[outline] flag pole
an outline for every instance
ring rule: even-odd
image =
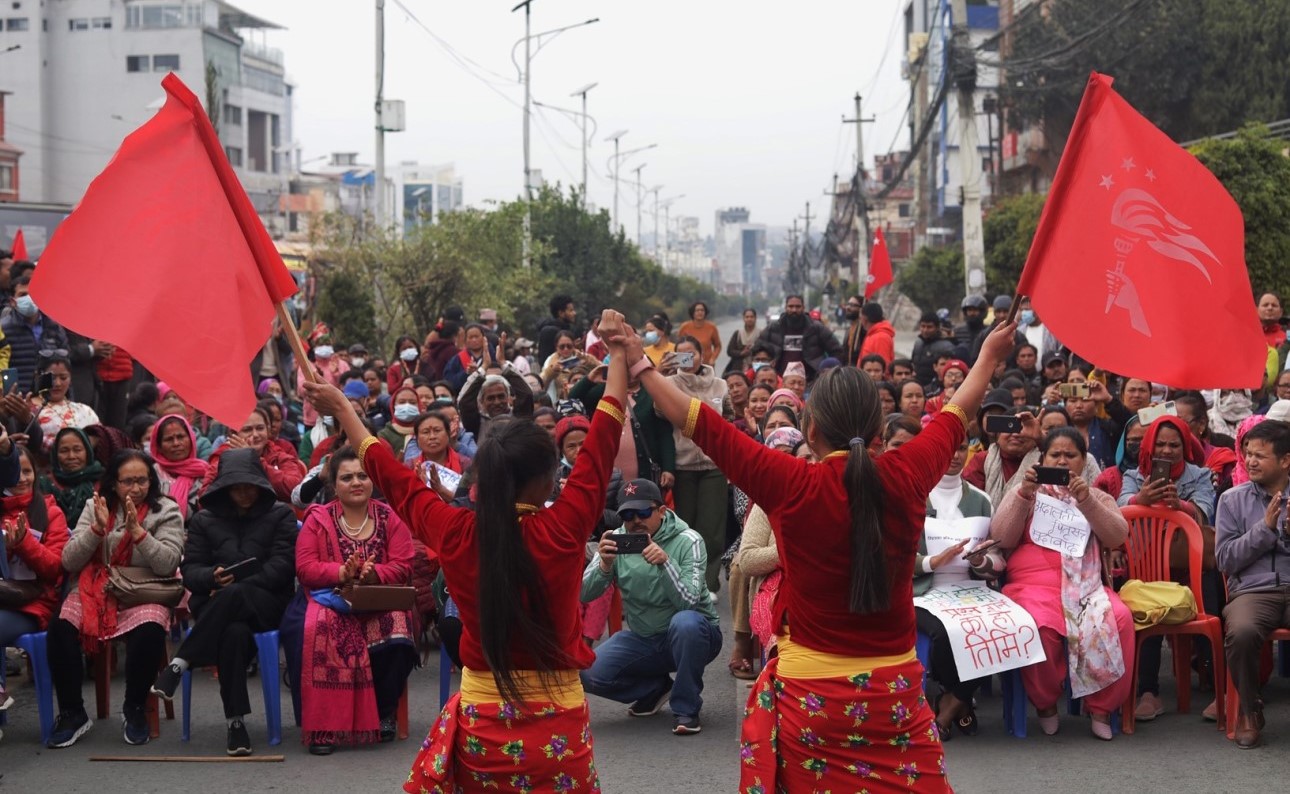
[[[1005,324],[1014,322],[1019,312],[1020,301],[1023,297],[1020,293],[1014,294],[1014,296],[1008,313],[1005,320]]]
[[[297,366],[311,382],[317,383],[321,382],[313,367],[309,365],[306,349],[297,329],[283,301],[276,304],[277,317],[287,335],[289,344],[297,360]]]

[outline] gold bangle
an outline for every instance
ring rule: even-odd
[[[361,465],[365,465],[365,456],[368,449],[374,444],[379,443],[380,439],[375,436],[367,436],[359,445],[357,449],[357,455]]]
[[[689,407],[686,423],[682,433],[685,438],[691,438],[696,430],[702,404],[697,398],[692,398]]]
[[[948,403],[942,408],[942,412],[950,413],[956,416],[962,424],[965,431],[966,431],[970,423],[966,414],[962,408],[957,405],[952,403]]]
[[[611,403],[601,400],[597,406],[597,410],[605,413],[621,425],[625,423],[626,418],[623,412]]]

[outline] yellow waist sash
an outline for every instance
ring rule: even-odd
[[[776,643],[779,659],[777,673],[783,677],[798,679],[821,679],[843,677],[864,673],[870,673],[879,668],[905,664],[917,659],[914,648],[902,654],[883,656],[854,657],[832,654],[811,649],[796,643],[786,633],[779,636]]]
[[[538,671],[515,671],[514,675],[525,702],[529,704],[550,704],[563,708],[576,708],[584,704],[586,700],[578,670],[562,670],[554,672],[549,693],[544,689]],[[498,690],[491,671],[476,672],[467,668],[462,671],[460,691],[461,702],[466,705],[500,704],[504,699]]]

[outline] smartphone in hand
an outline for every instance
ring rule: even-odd
[[[1059,467],[1035,466],[1034,469],[1037,476],[1037,482],[1041,484],[1061,486],[1069,486],[1070,470]]]
[[[998,415],[990,415],[985,417],[983,430],[988,433],[997,434],[1004,433],[1015,434],[1022,432],[1022,422],[1020,418],[1016,416]]]
[[[224,574],[233,576],[233,582],[239,582],[262,571],[263,566],[262,562],[257,558],[249,558],[235,564],[224,568]]]
[[[616,546],[615,554],[641,554],[651,541],[651,535],[644,533],[626,533],[612,536]]]

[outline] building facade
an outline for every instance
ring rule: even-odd
[[[395,190],[395,217],[401,218],[401,227],[404,234],[410,233],[419,225],[437,223],[442,213],[460,210],[464,206],[463,179],[457,175],[454,164],[434,165],[422,165],[414,161],[406,161],[400,164],[397,174],[398,180]]]
[[[721,292],[730,295],[747,295],[762,292],[763,272],[766,265],[766,230],[764,225],[750,223],[750,212],[741,206],[717,210],[715,214],[714,231],[716,268],[719,272],[720,282],[712,285]]]
[[[285,78],[283,53],[263,45],[264,31],[279,27],[220,0],[6,0],[0,13],[0,90],[7,92],[7,141],[22,151],[22,197],[24,201],[70,205],[79,200],[91,180],[103,169],[125,136],[149,119],[165,100],[159,81],[173,71],[207,106],[230,161],[267,226],[280,234],[282,196],[289,192],[292,144],[292,88]]]

